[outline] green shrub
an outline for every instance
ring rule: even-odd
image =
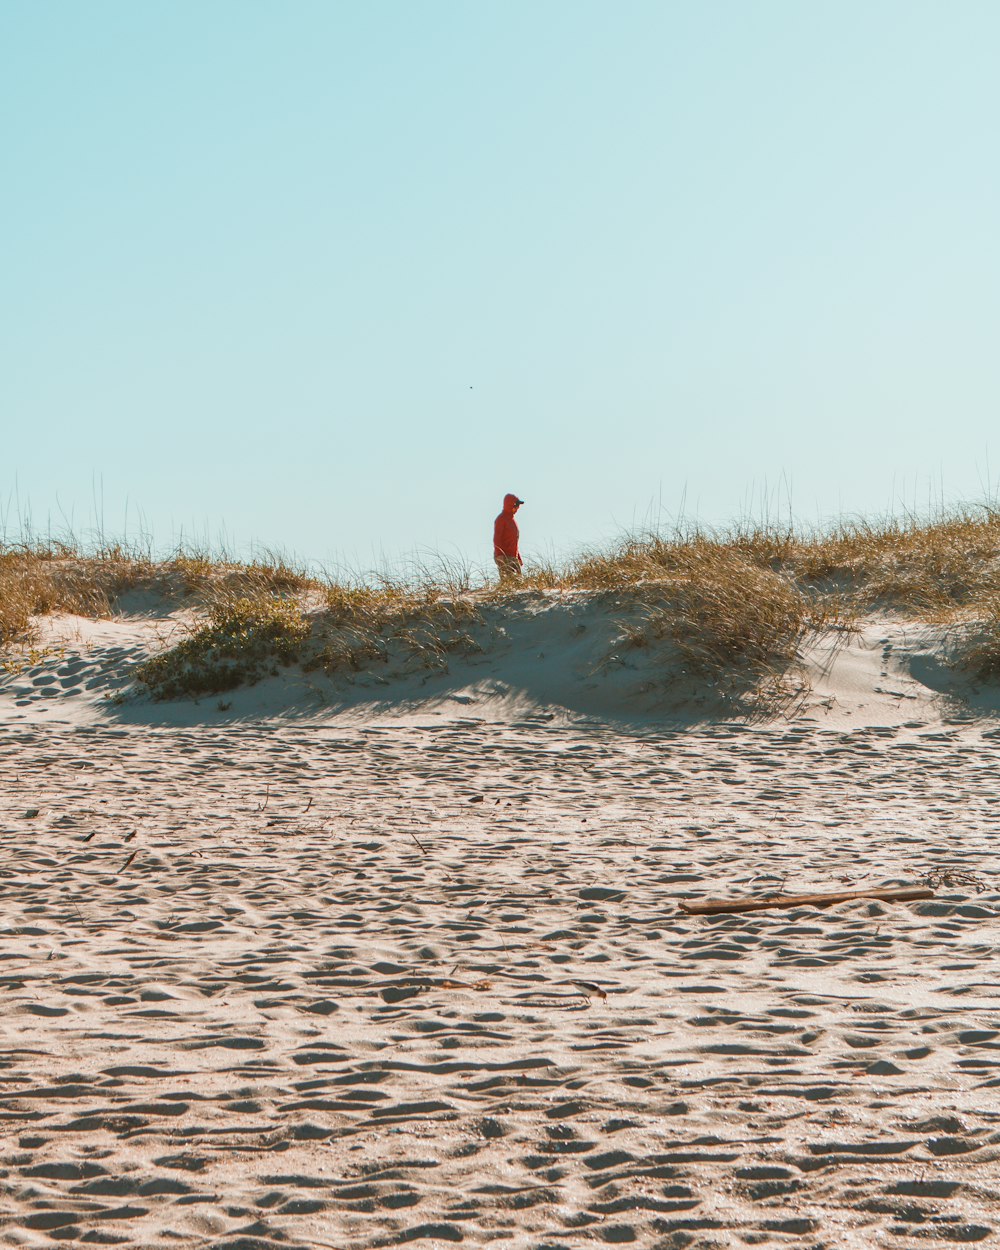
[[[211,609],[208,623],[175,647],[137,666],[134,673],[137,680],[149,687],[158,700],[218,693],[255,681],[271,669],[276,661],[287,664],[298,658],[311,632],[310,623],[303,618],[300,607],[292,601],[271,596],[254,598],[243,597],[219,604]]]

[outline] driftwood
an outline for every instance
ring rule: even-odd
[[[775,908],[791,908],[801,906],[823,907],[837,903],[857,899],[873,899],[898,902],[934,897],[935,890],[923,887],[879,888],[827,893],[796,895],[782,895],[745,899],[710,899],[703,902],[680,902],[681,909],[689,914],[717,914],[747,912]]]

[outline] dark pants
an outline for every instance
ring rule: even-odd
[[[514,557],[502,555],[496,555],[495,561],[501,581],[517,578],[521,577],[521,567],[519,561]]]

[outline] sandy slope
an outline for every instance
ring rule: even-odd
[[[588,704],[578,691],[541,709],[526,650],[515,645],[478,670],[405,686],[395,702],[373,685],[343,691],[337,716],[294,674],[233,698],[231,708],[110,703],[128,661],[155,645],[155,621],[60,622],[47,652],[6,680],[0,698],[0,979],[0,1244],[263,1247],[496,1245],[534,1250],[594,1243],[652,1247],[768,1245],[910,1248],[1000,1239],[1000,890],[993,847],[1000,822],[997,723],[940,697],[933,635],[887,622],[810,660],[815,691],[799,719],[772,724],[666,723],[620,700],[616,720],[568,716]],[[915,882],[939,866],[979,873],[987,888],[944,887],[932,901],[892,906],[872,902],[712,919],[684,917],[677,901],[695,895]],[[587,657],[577,657],[558,680],[583,685]],[[620,665],[624,683],[651,679]]]
[[[630,648],[622,633],[629,612],[592,596],[553,593],[528,597],[520,607],[485,607],[482,654],[449,656],[447,671],[437,671],[403,660],[354,675],[329,676],[292,667],[256,685],[195,702],[153,703],[134,688],[129,672],[135,663],[183,638],[194,617],[184,610],[164,615],[161,604],[148,600],[142,612],[99,621],[57,615],[39,620],[37,644],[6,672],[0,669],[0,717],[11,723],[66,722],[74,724],[127,723],[167,726],[254,723],[265,717],[326,724],[332,716],[366,722],[379,717],[445,720],[468,715],[504,722],[538,709],[565,721],[591,717],[621,726],[706,723],[729,716],[714,684],[681,674],[664,647]],[[837,725],[903,724],[907,721],[1000,714],[997,690],[979,690],[959,680],[944,662],[945,629],[888,617],[875,617],[854,633],[831,631],[807,647],[789,685],[798,690],[780,709],[798,722]]]

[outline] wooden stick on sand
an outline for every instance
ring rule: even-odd
[[[856,899],[874,899],[897,902],[934,897],[934,890],[922,887],[904,888],[878,888],[863,890],[840,892],[797,895],[779,895],[767,897],[746,899],[710,899],[704,902],[680,902],[681,909],[689,914],[717,914],[747,912],[775,908],[791,908],[801,906],[823,907],[840,902]]]

